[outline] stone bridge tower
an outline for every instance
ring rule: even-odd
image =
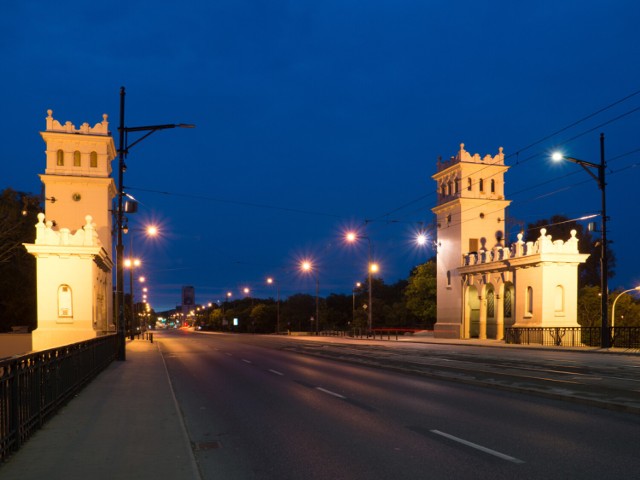
[[[437,172],[432,177],[437,185],[437,205],[432,210],[437,217],[437,321],[433,334],[438,338],[463,338],[463,289],[462,280],[457,269],[462,265],[463,254],[483,250],[489,250],[497,246],[504,246],[505,236],[505,209],[511,203],[504,198],[504,174],[509,168],[505,166],[502,146],[496,156],[487,155],[481,159],[479,154],[471,155],[465,149],[462,143],[457,155],[444,162],[438,161]]]
[[[48,110],[46,129],[41,135],[46,144],[46,170],[40,177],[44,185],[45,213],[40,215],[35,244],[24,245],[37,259],[38,328],[33,332],[33,350],[40,350],[83,340],[107,333],[112,328],[112,202],[117,190],[111,175],[111,162],[116,156],[116,149],[108,128],[107,114],[103,115],[103,120],[92,127],[86,122],[77,129],[70,121],[63,124],[53,118],[52,111]]]

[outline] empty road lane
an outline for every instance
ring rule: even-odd
[[[626,477],[640,467],[636,449],[640,439],[640,417],[514,393],[452,383],[298,353],[287,348],[280,339],[265,336],[201,334],[185,331],[166,331],[157,336],[203,479],[331,479],[574,478]]]

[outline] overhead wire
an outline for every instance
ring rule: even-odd
[[[517,163],[508,168],[514,168],[538,157],[545,152],[538,152],[529,156],[521,161],[519,157],[521,153],[562,133],[634,97],[640,94],[640,90],[637,90],[579,119],[535,141],[511,154],[505,155],[505,160],[514,156],[519,159]],[[586,130],[557,144],[556,146],[565,145],[580,138],[585,135],[612,123],[618,121],[627,116],[640,111],[640,107],[636,107],[608,120]],[[374,218],[374,221],[388,216],[437,193],[433,190],[430,194],[421,196]],[[473,173],[476,174],[494,165],[487,165]],[[466,176],[460,178],[460,182],[470,177]],[[500,173],[497,173],[486,178],[491,178]],[[479,181],[476,181],[472,186],[476,186]]]

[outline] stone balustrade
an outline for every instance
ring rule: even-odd
[[[547,230],[543,228],[540,231],[540,236],[535,242],[531,241],[523,242],[523,233],[517,235],[518,240],[509,247],[496,246],[489,250],[481,250],[477,252],[471,252],[463,255],[463,266],[474,265],[506,260],[512,258],[523,257],[536,254],[547,253],[579,254],[577,234],[577,230],[571,230],[571,238],[566,241],[560,240],[552,240],[552,235],[546,235]]]
[[[46,119],[46,130],[54,132],[87,134],[98,135],[110,135],[108,127],[109,123],[107,114],[103,114],[103,121],[92,127],[86,122],[81,125],[77,130],[75,126],[71,121],[66,121],[63,126],[59,121],[54,119],[52,115],[53,111],[50,109],[47,111],[48,115]]]
[[[49,221],[45,221],[45,216],[42,212],[37,215],[39,221],[36,225],[36,238],[35,245],[86,246],[102,246],[96,231],[95,226],[92,222],[93,218],[90,214],[85,217],[86,224],[83,227],[72,234],[69,228],[61,228],[57,231],[53,229],[53,222]]]

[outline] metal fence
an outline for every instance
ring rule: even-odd
[[[77,392],[115,359],[117,350],[117,335],[110,335],[86,341],[22,356],[0,362],[0,461],[4,459],[16,450],[62,406],[74,396]]]
[[[523,327],[521,328],[505,328],[505,344],[536,344],[548,346],[587,347],[599,347],[601,343],[601,327]],[[609,331],[612,347],[621,348],[640,348],[640,327],[610,327]]]

